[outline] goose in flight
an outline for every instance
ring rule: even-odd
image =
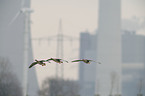
[[[44,66],[46,66],[46,64],[42,62],[46,62],[46,60],[41,60],[39,61],[35,59],[35,63],[34,61],[29,67],[30,68],[35,65],[38,64]],[[49,63],[50,63],[50,62],[49,61]]]
[[[60,64],[64,62],[63,61],[67,62],[68,64],[68,61],[62,59],[54,58],[49,58],[51,59],[47,59],[46,61],[50,61],[51,60],[55,62]]]
[[[79,60],[74,60],[71,62],[77,62],[82,61],[87,64],[90,64],[90,62],[95,62],[99,64],[100,64],[102,63],[91,60],[85,59],[81,59]]]

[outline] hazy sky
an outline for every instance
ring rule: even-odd
[[[98,6],[99,0],[31,0],[31,6],[34,11],[31,16],[32,24],[32,38],[43,37],[49,37],[53,35],[56,35],[59,29],[59,23],[60,17],[62,20],[62,30],[65,35],[67,35],[75,37],[79,37],[80,32],[83,32],[87,30],[92,33],[94,33],[98,26]],[[139,18],[140,22],[142,22],[145,17],[145,0],[121,0],[121,9],[122,19],[126,19]],[[56,41],[52,40],[49,42],[43,40],[40,45],[38,42],[33,40],[33,50],[34,58],[39,59],[46,59],[52,57],[56,57]],[[78,52],[79,44],[77,40],[73,43],[72,47],[69,41],[65,41],[64,46],[65,53],[64,54],[64,58],[70,60],[74,58],[78,58]],[[35,66],[37,70],[39,83],[47,77],[50,76],[55,76],[55,64],[50,64],[46,67]],[[65,78],[76,79],[78,78],[78,70],[77,68],[78,64],[71,64],[69,65],[65,64],[65,75],[64,73]],[[140,29],[139,32],[145,32],[145,27],[144,29]]]

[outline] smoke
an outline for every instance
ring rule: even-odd
[[[135,31],[137,32],[145,28],[145,18],[142,18],[134,17],[130,19],[123,19],[122,22],[122,30]]]

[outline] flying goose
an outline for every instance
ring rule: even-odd
[[[64,62],[63,61],[67,62],[68,64],[68,61],[62,59],[54,58],[49,58],[51,59],[47,59],[46,61],[50,61],[51,60],[55,62],[60,64]]]
[[[71,62],[77,62],[82,61],[87,64],[90,64],[90,62],[95,62],[99,64],[100,64],[102,63],[91,60],[85,59],[81,59],[79,60],[74,60]]]
[[[46,62],[46,60],[41,60],[39,61],[35,59],[35,63],[34,61],[29,67],[30,68],[33,66],[37,64],[44,66],[46,66],[46,64],[42,62]]]

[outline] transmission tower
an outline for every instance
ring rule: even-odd
[[[62,21],[60,18],[59,23],[58,31],[57,35],[47,37],[33,38],[33,40],[35,40],[39,41],[39,45],[41,42],[41,41],[46,40],[49,42],[53,40],[54,40],[57,42],[56,45],[57,43],[56,47],[57,45],[56,52],[56,57],[59,58],[63,59],[64,53],[63,49],[63,45],[64,41],[68,41],[68,39],[71,43],[75,40],[77,40],[78,42],[79,38],[70,36],[64,35],[62,29]],[[64,64],[59,65],[61,64],[56,64],[56,78],[60,77],[61,78],[65,77],[64,76]]]
[[[64,59],[63,58],[63,38],[62,25],[62,21],[60,18],[59,24],[59,28],[57,36],[57,52],[56,50],[57,54],[56,52],[56,57]],[[61,66],[57,64],[56,65],[56,78],[61,77],[62,79],[64,74],[63,73],[64,69],[64,65],[62,64]]]

